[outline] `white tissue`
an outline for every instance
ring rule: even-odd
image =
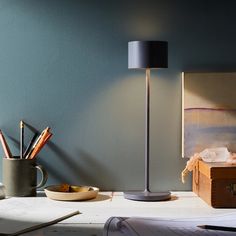
[[[5,187],[1,182],[0,184],[0,199],[4,199],[5,197]]]
[[[220,147],[218,148],[208,148],[199,153],[199,155],[202,159],[203,161],[208,162],[224,162],[230,157],[230,153],[226,147]]]

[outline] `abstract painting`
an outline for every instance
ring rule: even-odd
[[[236,73],[228,72],[230,73],[197,73],[183,72],[182,75],[182,157],[190,157],[194,154],[202,151],[207,148],[220,147],[227,147],[230,152],[236,152]]]

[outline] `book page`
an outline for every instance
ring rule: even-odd
[[[119,217],[113,217],[108,220],[104,228],[104,235],[111,236],[138,236],[142,235],[149,236],[178,236],[182,235],[201,236],[210,235],[219,236],[232,235],[236,235],[236,232],[230,232],[215,230],[208,230],[197,227],[199,225],[213,225],[235,227],[236,225],[236,212],[231,214],[227,214],[215,217],[195,218],[178,219],[178,220],[173,219],[155,218],[147,218],[131,217],[127,218]]]

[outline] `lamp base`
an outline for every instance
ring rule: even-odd
[[[132,192],[124,192],[124,198],[131,200],[140,201],[162,201],[169,200],[171,197],[171,193],[169,191],[165,192],[156,192],[144,191],[142,192],[136,191]]]

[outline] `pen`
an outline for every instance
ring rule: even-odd
[[[32,148],[33,145],[38,135],[37,131],[32,138],[25,151],[23,155],[23,158],[25,158],[28,154]]]
[[[20,124],[20,158],[22,159],[23,158],[23,154],[24,142],[24,123],[21,119]]]
[[[198,227],[204,229],[214,230],[225,231],[236,232],[236,228],[234,227],[219,226],[211,225],[200,225],[196,227]]]

